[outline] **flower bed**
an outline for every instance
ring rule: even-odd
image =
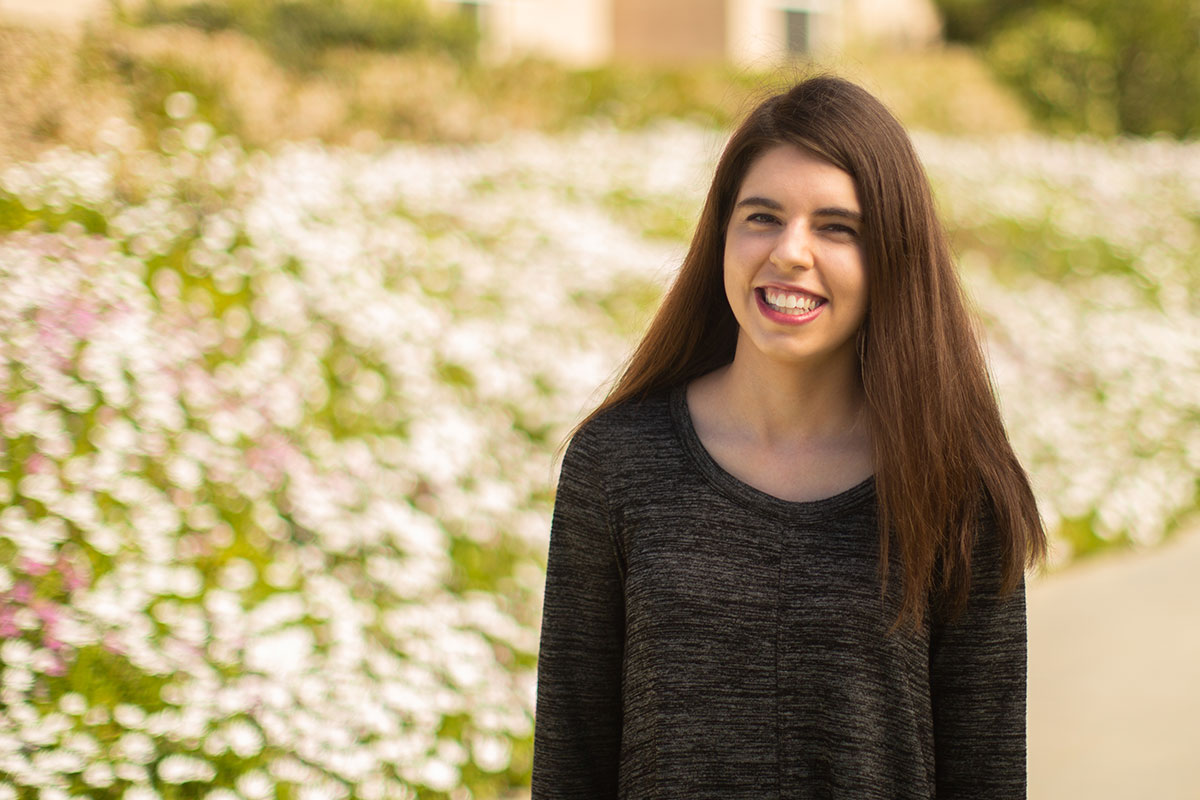
[[[621,362],[682,252],[721,138],[709,131],[676,123],[630,133],[598,128],[556,137],[533,135],[464,148],[389,144],[369,153],[299,143],[254,154],[186,119],[159,151],[140,150],[120,124],[103,129],[98,153],[59,151],[0,172],[0,373],[4,476],[0,484],[0,796],[168,798],[499,797],[527,781],[542,567],[558,445]],[[919,142],[946,208],[989,339],[997,385],[1015,443],[1034,479],[1061,561],[1115,539],[1155,542],[1195,503],[1200,451],[1200,332],[1194,300],[1200,157],[1195,146],[1158,143],[1091,145],[1032,139],[988,144],[923,136]]]

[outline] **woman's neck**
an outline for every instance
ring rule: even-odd
[[[697,382],[696,389],[709,394],[718,406],[725,409],[725,423],[731,427],[727,432],[756,441],[767,448],[791,444],[852,439],[859,440],[866,436],[864,413],[865,401],[856,353],[839,353],[815,363],[783,363],[772,361],[740,342],[732,363]]]

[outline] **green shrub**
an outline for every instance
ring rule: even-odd
[[[1051,130],[1083,131],[1105,135],[1116,132],[1145,136],[1163,132],[1182,137],[1200,135],[1200,6],[1191,0],[1151,0],[1137,3],[1109,0],[937,0],[946,20],[947,37],[982,48],[993,67],[1030,105]]]
[[[1055,8],[1035,10],[993,36],[987,52],[989,61],[1000,76],[1021,91],[1032,112],[1052,129],[1066,132],[1087,131],[1104,135],[1116,134],[1118,128],[1115,48],[1109,32],[1075,11]]]

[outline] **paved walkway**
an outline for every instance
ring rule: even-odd
[[[1053,575],[1031,579],[1028,589],[1029,623],[1029,800],[1200,800],[1200,528],[1194,528],[1151,551],[1103,556]],[[528,800],[528,792],[513,794],[514,800]]]
[[[1050,576],[1031,579],[1029,586],[1029,800],[1132,800],[1200,800],[1200,530],[1193,528],[1148,552],[1105,556]]]

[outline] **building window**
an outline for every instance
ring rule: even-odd
[[[812,12],[807,10],[785,9],[785,23],[786,47],[788,54],[804,56],[809,55],[812,51]]]

